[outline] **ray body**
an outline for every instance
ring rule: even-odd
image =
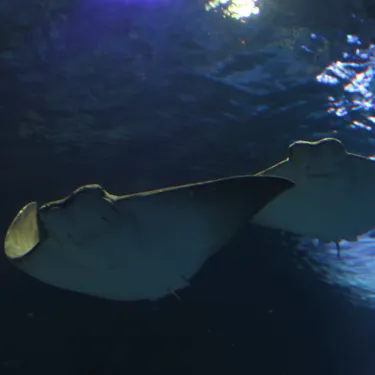
[[[119,300],[156,300],[187,286],[189,281],[199,270],[207,259],[223,247],[243,224],[272,199],[293,186],[292,182],[281,178],[267,177],[241,176],[121,196],[111,195],[98,185],[83,186],[64,199],[46,204],[39,208],[35,202],[31,202],[20,211],[8,229],[5,240],[5,252],[14,264],[30,275],[46,283],[66,289],[105,298]]]
[[[327,138],[314,142],[299,141],[290,145],[288,158],[257,174],[263,176],[277,176],[289,179],[296,183],[295,187],[281,194],[268,204],[254,216],[252,222],[264,226],[318,239],[323,242],[333,241],[337,243],[341,240],[355,241],[359,235],[367,232],[375,227],[375,162],[367,158],[347,152],[341,142],[334,138]]]

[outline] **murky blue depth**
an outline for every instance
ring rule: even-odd
[[[287,157],[287,147],[296,140],[314,141],[326,137],[340,138],[348,151],[375,159],[375,26],[368,6],[361,9],[337,2],[245,0],[180,1],[162,0],[80,0],[2,1],[0,6],[0,145],[2,214],[1,219],[2,237],[18,210],[32,200],[41,204],[64,197],[81,185],[97,183],[113,194],[125,194],[216,178],[255,173]],[[375,374],[375,239],[373,231],[361,235],[356,242],[340,241],[341,255],[338,259],[336,244],[248,226],[204,266],[187,288],[158,302],[112,302],[44,285],[13,267],[3,255],[0,264],[0,375],[32,373],[62,375],[160,374],[365,375]]]

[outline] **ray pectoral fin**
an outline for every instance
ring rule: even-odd
[[[12,222],[6,234],[4,246],[6,256],[11,259],[16,259],[22,257],[34,249],[34,248],[40,241],[37,215],[38,211],[37,202],[31,202],[21,209]]]
[[[238,207],[246,212],[246,209],[251,208],[251,214],[253,214],[262,208],[277,196],[293,187],[294,183],[288,179],[271,176],[238,176],[214,181],[204,184],[200,184],[192,187],[186,191],[191,192],[194,196],[194,200],[198,200],[202,202],[203,206],[208,206],[211,202],[214,203],[217,209],[233,208]],[[186,194],[182,189],[181,194]]]
[[[247,195],[244,193],[244,201],[247,201],[250,207],[251,207],[250,216],[254,215],[277,197],[294,187],[295,183],[289,179],[272,176],[254,176],[250,186],[247,191]]]
[[[268,168],[257,173],[255,176],[268,176],[279,177],[287,179],[292,181],[295,182],[294,180],[296,177],[292,166],[289,159],[285,159],[274,165]]]

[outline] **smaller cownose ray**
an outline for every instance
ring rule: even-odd
[[[339,251],[339,240],[355,241],[358,235],[364,234],[375,227],[375,162],[368,158],[347,152],[342,142],[334,138],[325,138],[315,142],[297,141],[289,146],[288,158],[257,174],[259,176],[277,176],[289,179],[296,183],[295,187],[285,192],[272,201],[254,216],[252,222],[264,226],[318,239],[323,242],[336,242]]]
[[[130,301],[141,300],[156,300],[187,286],[189,281],[199,270],[207,259],[223,247],[237,231],[243,225],[268,202],[295,185],[291,181],[281,178],[257,176],[243,176],[210,181],[122,196],[111,195],[98,185],[83,186],[64,199],[46,204],[39,208],[36,202],[29,203],[18,214],[9,227],[5,240],[5,252],[8,258],[24,272],[50,285],[86,294],[109,299]]]

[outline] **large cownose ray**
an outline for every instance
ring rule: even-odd
[[[340,240],[355,241],[359,235],[367,232],[375,227],[375,164],[372,160],[346,151],[342,143],[334,138],[325,138],[315,142],[297,141],[289,146],[289,154],[286,159],[257,174],[265,176],[277,176],[289,179],[296,183],[295,187],[280,195],[254,216],[252,222],[264,226],[318,239],[323,242],[335,241],[337,245]]]
[[[282,178],[268,177],[240,176],[122,196],[111,195],[98,185],[83,186],[64,199],[38,207],[36,202],[31,202],[20,211],[9,227],[5,240],[5,252],[15,265],[30,275],[46,283],[66,289],[105,298],[119,300],[156,300],[188,285],[188,281],[202,266],[207,259],[225,245],[240,227],[267,203],[294,185],[291,181]]]

